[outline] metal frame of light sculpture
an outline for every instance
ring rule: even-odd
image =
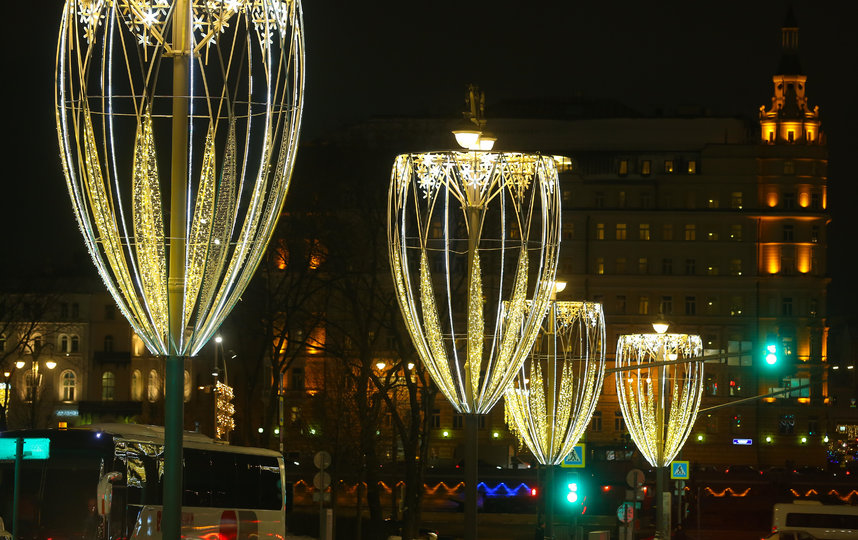
[[[389,194],[388,234],[390,262],[400,308],[417,352],[437,386],[458,412],[474,415],[489,412],[520,368],[539,330],[552,291],[559,249],[560,203],[556,165],[552,157],[536,154],[450,151],[400,155],[395,160]],[[457,292],[457,275],[464,279],[464,291]],[[527,299],[532,299],[536,309],[526,309]]]
[[[276,225],[288,188],[297,144],[304,84],[303,29],[300,0],[66,0],[59,36],[56,79],[56,114],[63,167],[75,215],[93,261],[124,316],[154,355],[195,355],[222,323],[253,275]],[[187,116],[183,126],[188,141],[182,153],[173,152],[172,170],[175,176],[177,159],[184,168],[182,187],[163,181],[158,172],[170,157],[170,127],[179,106]],[[184,211],[177,231],[165,226],[164,204],[173,213]],[[175,88],[177,78],[184,78],[185,90]],[[165,88],[173,74],[173,94]],[[172,301],[171,294],[181,288],[180,298]],[[175,314],[175,302],[181,302],[180,317]],[[183,55],[193,60],[177,61]]]
[[[691,432],[701,400],[703,385],[703,362],[694,358],[702,356],[702,340],[698,335],[667,334],[636,334],[619,336],[616,354],[616,368],[638,368],[616,372],[616,387],[619,402],[626,425],[635,444],[649,463],[655,467],[667,467],[675,457]],[[676,362],[652,367],[647,364],[665,362]]]
[[[530,355],[526,360],[518,376],[505,392],[505,412],[507,424],[522,443],[527,446],[541,465],[557,465],[567,456],[580,439],[590,420],[601,393],[605,369],[605,322],[601,304],[569,301],[554,301],[548,306],[549,314],[543,322],[543,327]]]

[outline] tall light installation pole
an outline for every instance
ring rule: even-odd
[[[620,335],[617,343],[615,377],[618,400],[630,435],[640,452],[655,469],[657,510],[656,537],[669,538],[666,521],[670,506],[664,504],[664,470],[680,451],[690,433],[697,415],[702,395],[703,381],[703,362],[694,358],[702,356],[702,339],[696,335],[666,333],[668,327],[667,323],[660,322],[652,324],[657,333]]]
[[[94,264],[119,308],[152,353],[166,357],[164,510],[162,528],[165,538],[180,538],[184,357],[195,355],[215,333],[251,279],[272,234],[288,189],[297,146],[304,86],[301,0],[66,0],[58,40],[55,99],[58,136],[64,172],[75,216]],[[158,173],[167,167],[167,179]]]
[[[546,482],[543,488],[546,516],[545,537],[553,537],[554,494],[554,474],[556,465],[560,464],[578,442],[586,429],[601,393],[605,370],[605,322],[601,304],[569,301],[552,301],[548,307],[548,313],[532,351],[519,374],[505,392],[505,411],[511,431],[525,444],[546,472]]]
[[[560,196],[555,162],[551,157],[534,154],[493,152],[475,149],[467,151],[442,151],[399,155],[394,162],[389,193],[388,234],[390,263],[400,309],[414,345],[431,378],[456,410],[465,415],[466,438],[465,473],[465,539],[475,540],[477,509],[477,432],[480,416],[489,412],[517,372],[537,335],[549,301],[557,265],[560,225]],[[534,308],[526,309],[529,298]]]

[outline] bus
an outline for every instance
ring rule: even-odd
[[[780,503],[774,505],[773,513],[772,532],[802,531],[810,534],[819,539],[829,539],[858,540],[858,506],[844,505],[824,505],[820,501],[804,500],[797,500],[792,503]]]
[[[161,539],[162,485],[164,470],[164,427],[129,424],[99,424],[70,429],[26,430],[0,433],[0,439],[41,438],[50,440],[47,459],[23,459],[18,510],[18,537],[37,540],[114,540]],[[285,538],[285,476],[282,456],[276,451],[218,443],[198,433],[186,432],[183,437],[183,484],[181,525],[183,539],[220,540]],[[14,460],[4,459],[0,464],[0,517],[10,532],[13,523]]]

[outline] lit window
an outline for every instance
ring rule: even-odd
[[[638,273],[641,274],[647,274],[648,272],[648,259],[645,257],[640,257],[638,260]]]
[[[731,227],[730,239],[734,241],[741,241],[743,234],[743,228],[741,224],[732,224]]]
[[[107,371],[102,374],[102,401],[111,401],[115,399],[115,376],[113,372]]]
[[[742,276],[742,259],[731,259],[730,266],[730,273],[735,276]]]
[[[651,161],[649,160],[643,160],[641,163],[641,175],[645,176],[649,176],[651,173]]]
[[[605,224],[603,223],[597,223],[596,226],[596,239],[599,240],[604,240],[605,238]]]
[[[74,401],[76,392],[76,376],[74,372],[70,370],[66,370],[60,374],[61,386],[61,401]]]
[[[650,240],[650,224],[639,224],[639,240]]]
[[[150,402],[154,402],[158,400],[160,392],[160,377],[155,369],[149,371],[147,386],[147,397]]]
[[[716,198],[709,198],[707,201],[707,207],[710,208],[714,209],[719,208],[719,200]]]
[[[731,208],[736,209],[743,209],[743,192],[731,192]]]
[[[718,232],[711,231],[707,233],[707,240],[710,241],[716,241],[720,238]]]
[[[787,133],[787,140],[790,144],[791,143],[795,142],[795,132],[792,130],[788,130]]]
[[[717,265],[707,266],[707,275],[713,276],[718,275],[719,275],[719,268]]]
[[[648,296],[639,296],[638,314],[643,315],[648,315],[649,309],[649,300]]]
[[[626,224],[622,223],[618,223],[616,226],[616,240],[626,240],[627,236],[627,228]]]
[[[604,258],[600,257],[599,257],[597,258],[596,259],[596,273],[599,275],[603,275],[605,271],[605,267]]]
[[[697,164],[696,160],[689,160],[687,164],[687,173],[692,175],[697,173]]]
[[[671,224],[664,224],[663,226],[663,230],[662,234],[663,240],[668,241],[673,240],[673,225]]]
[[[142,375],[140,371],[135,369],[132,373],[131,378],[131,396],[132,400],[137,401],[141,401],[143,396],[143,386]]]
[[[673,173],[674,171],[674,161],[672,160],[665,160],[664,163],[664,173],[669,174]]]
[[[619,161],[618,174],[622,176],[628,174],[628,159],[624,159]]]
[[[684,239],[687,241],[694,241],[696,238],[696,225],[692,224],[686,224],[684,228]]]
[[[185,403],[189,402],[191,397],[191,376],[189,371],[185,369],[184,374],[183,385],[183,397]]]

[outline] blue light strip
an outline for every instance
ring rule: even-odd
[[[513,497],[525,495],[530,497],[531,488],[523,482],[513,489],[502,482],[498,484],[493,488],[489,488],[487,484],[481,481],[477,486],[478,490],[483,490],[488,497]]]

